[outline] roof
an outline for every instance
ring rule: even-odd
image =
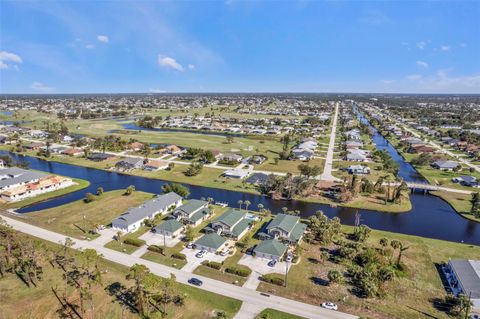
[[[460,165],[458,163],[454,161],[446,160],[444,161],[440,160],[433,163],[433,165],[435,165],[441,168],[452,168],[452,169]]]
[[[189,219],[192,223],[196,223],[199,220],[204,218],[209,213],[209,209],[207,208],[205,208],[195,213],[191,216],[190,215]]]
[[[294,229],[295,225],[299,222],[300,218],[296,216],[284,214],[278,214],[267,226],[267,230],[269,230],[272,228],[277,227],[289,233]]]
[[[236,209],[229,209],[216,219],[214,222],[221,222],[225,224],[230,227],[232,227],[240,221],[240,220],[245,218],[246,214],[245,212],[240,211]]]
[[[33,171],[21,169],[16,167],[9,168],[0,170],[0,176],[5,177],[4,179],[0,180],[0,188],[10,187],[11,186],[36,180],[49,176],[44,173]]]
[[[289,239],[295,241],[299,241],[302,237],[307,227],[307,225],[303,223],[297,223],[293,229],[290,234]]]
[[[246,181],[247,183],[254,184],[261,184],[265,183],[268,179],[270,177],[266,174],[262,173],[254,173],[254,174],[247,178]]]
[[[265,240],[260,242],[255,249],[254,248],[255,253],[261,253],[268,254],[276,256],[281,256],[286,252],[287,248],[287,246],[279,241],[277,240],[271,239],[269,240]]]
[[[237,223],[233,229],[231,231],[232,234],[236,237],[240,236],[249,226],[250,225],[250,221],[246,219],[242,219],[239,223]]]
[[[143,163],[144,160],[141,158],[137,158],[127,157],[117,162],[116,165],[136,165],[140,163]]]
[[[195,243],[198,246],[202,246],[212,248],[217,250],[223,245],[224,245],[227,240],[216,233],[211,233],[205,235],[198,239]]]
[[[460,282],[465,294],[473,299],[480,299],[480,260],[467,260],[451,260],[449,262],[453,269],[459,282]]]
[[[181,206],[175,209],[175,212],[181,212],[186,214],[189,215],[195,212],[201,208],[202,208],[209,203],[206,201],[199,200],[195,199],[192,199],[187,202]]]
[[[137,207],[131,208],[117,218],[112,221],[112,224],[128,226],[140,220],[142,220],[149,216],[167,208],[183,198],[177,194],[173,192],[168,193],[160,195],[150,200],[146,201]]]
[[[154,228],[156,232],[162,231],[175,232],[183,227],[183,224],[182,224],[176,220],[172,219],[170,219],[154,227]]]

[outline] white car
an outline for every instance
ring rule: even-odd
[[[334,311],[338,310],[338,306],[336,304],[329,302],[325,302],[321,304],[321,307],[327,309],[332,310],[336,310]]]
[[[228,248],[224,250],[219,254],[222,256],[227,256],[229,254],[230,250],[229,248]]]
[[[207,252],[206,250],[202,250],[198,252],[195,256],[198,258],[203,258]]]
[[[292,254],[288,254],[286,258],[286,262],[292,262],[293,258],[293,255]]]

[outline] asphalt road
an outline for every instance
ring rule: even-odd
[[[317,306],[303,303],[274,295],[265,296],[256,291],[226,283],[205,277],[194,275],[203,281],[203,285],[198,288],[242,301],[247,309],[259,309],[270,308],[308,318],[315,319],[349,319],[358,317],[345,313],[324,309]],[[146,260],[130,255],[112,250],[104,247],[100,244],[91,241],[75,240],[74,249],[84,249],[91,248],[102,254],[104,259],[129,267],[135,264],[143,264],[147,266],[151,272],[159,276],[168,277],[173,273],[176,277],[178,282],[185,284],[192,275],[190,273]],[[55,243],[63,243],[67,236],[16,220],[8,217],[2,216],[5,221],[15,229],[33,236]]]
[[[335,109],[335,112],[334,117],[332,123],[332,127],[330,137],[330,139],[327,151],[325,162],[323,173],[321,175],[321,180],[332,181],[340,180],[339,179],[333,176],[332,173],[334,150],[336,134],[338,116],[338,112],[339,106],[337,102]]]

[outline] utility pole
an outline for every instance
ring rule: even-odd
[[[289,263],[286,259],[285,263],[286,261],[286,267],[285,278],[285,282],[284,286],[287,287],[288,275],[288,265]]]

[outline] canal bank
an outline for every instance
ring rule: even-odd
[[[356,213],[360,213],[361,223],[365,224],[374,229],[458,242],[462,242],[480,245],[480,224],[467,220],[457,214],[450,205],[437,197],[429,195],[412,194],[410,198],[412,203],[412,210],[406,213],[396,214],[342,207],[331,207],[327,205],[293,200],[289,201],[276,201],[266,197],[258,195],[227,190],[197,186],[190,187],[190,198],[205,198],[212,197],[216,201],[228,203],[231,207],[236,207],[239,200],[250,201],[252,208],[260,204],[274,213],[281,213],[283,206],[291,210],[300,210],[302,218],[313,215],[316,211],[321,210],[329,217],[339,217],[343,224],[355,225]],[[168,183],[160,180],[122,174],[56,162],[51,162],[32,157],[14,154],[9,154],[18,160],[24,160],[28,162],[31,168],[71,177],[84,179],[90,182],[90,186],[85,189],[23,208],[18,211],[22,213],[26,213],[58,206],[83,198],[86,192],[95,193],[98,187],[103,187],[105,191],[126,188],[130,185],[134,185],[138,190],[154,193],[160,193],[162,185]]]

